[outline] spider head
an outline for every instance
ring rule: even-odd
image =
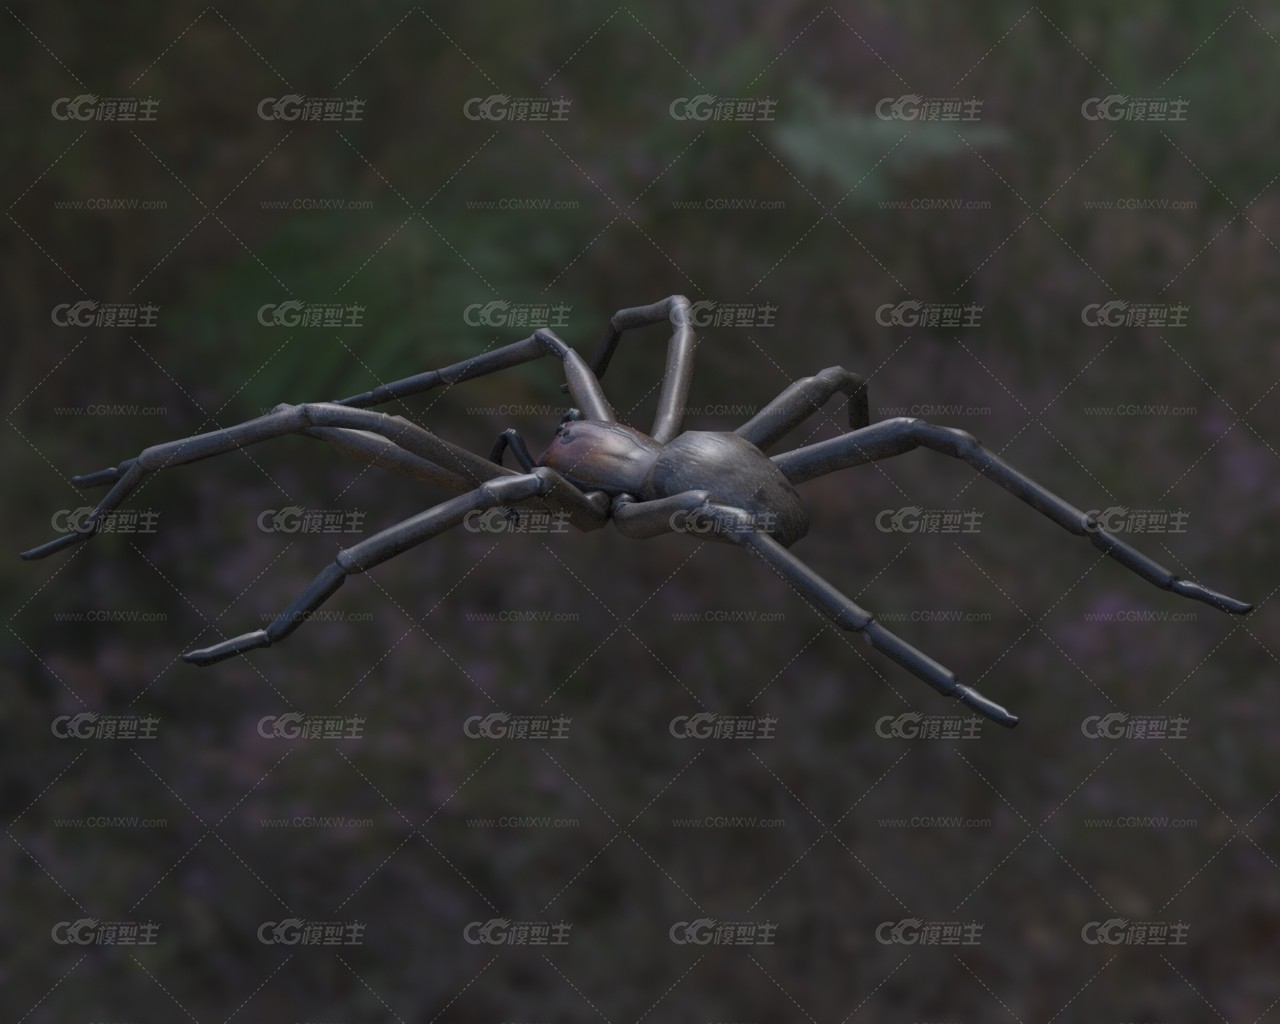
[[[538,465],[554,469],[578,486],[605,490],[611,493],[634,492],[641,488],[661,445],[636,429],[622,423],[594,421],[572,408],[561,420],[551,444],[537,461]]]

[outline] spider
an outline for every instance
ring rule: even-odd
[[[808,530],[807,512],[794,484],[922,447],[962,460],[1033,508],[1156,586],[1240,615],[1253,606],[1179,577],[1100,527],[1095,517],[1072,506],[1007,463],[965,431],[906,416],[870,422],[866,379],[837,365],[796,381],[732,432],[682,431],[683,412],[692,377],[695,337],[688,298],[675,294],[657,303],[617,311],[591,365],[549,329],[449,366],[395,381],[335,402],[276,406],[270,413],[232,426],[153,446],[116,466],[73,478],[76,487],[114,485],[75,530],[21,553],[24,559],[40,558],[87,540],[147,474],[288,434],[318,438],[356,459],[458,492],[451,498],[344,549],[269,626],[183,655],[184,660],[203,666],[271,644],[289,635],[353,574],[363,572],[460,524],[474,513],[528,506],[561,516],[578,529],[594,530],[611,521],[624,536],[640,539],[681,531],[749,548],[840,628],[860,633],[873,647],[932,687],[1001,725],[1014,727],[1018,716],[959,681],[952,672],[890,631],[788,550]],[[504,430],[486,459],[406,419],[367,408],[551,356],[561,361],[573,407],[562,416],[548,449],[536,460],[515,429]],[[600,385],[623,332],[667,320],[673,325],[654,423],[648,434],[618,421]],[[848,397],[849,432],[769,457],[764,452],[838,393]],[[502,465],[508,448],[521,468],[519,473]]]

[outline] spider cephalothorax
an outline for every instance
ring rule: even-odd
[[[95,535],[107,517],[148,473],[292,433],[314,437],[369,463],[459,492],[454,497],[347,548],[267,627],[182,655],[201,666],[269,645],[296,630],[346,579],[452,528],[476,511],[537,503],[561,515],[581,530],[597,529],[610,521],[627,537],[645,538],[682,530],[696,516],[699,537],[741,544],[754,552],[841,628],[859,632],[875,648],[941,692],[1006,726],[1017,725],[1016,715],[956,680],[953,673],[888,630],[788,550],[808,529],[808,516],[794,484],[922,447],[957,458],[1154,585],[1239,615],[1252,606],[1177,576],[1102,528],[1094,516],[1081,511],[1015,469],[966,432],[909,417],[870,422],[866,383],[841,366],[798,380],[733,432],[681,431],[693,363],[694,341],[688,299],[677,295],[651,305],[621,310],[612,317],[604,341],[591,366],[550,330],[437,370],[399,380],[336,402],[278,406],[264,416],[209,433],[154,446],[114,467],[72,479],[77,486],[114,484],[77,530],[22,553],[25,559],[42,557]],[[536,461],[515,429],[502,432],[487,459],[443,439],[409,420],[372,411],[367,407],[503,370],[547,355],[560,359],[573,402],[546,451]],[[667,320],[673,325],[654,425],[648,434],[618,422],[600,384],[623,331]],[[764,452],[839,392],[848,398],[850,431],[834,438],[769,457]],[[509,447],[523,470],[519,474],[501,465]]]
[[[789,480],[755,444],[732,432],[687,431],[664,444],[625,424],[588,421],[563,421],[552,442],[536,464],[556,470],[570,482],[586,490],[598,490],[614,498],[626,494],[639,501],[651,501],[695,491],[706,491],[711,501],[744,510],[762,530],[788,548],[808,530],[808,518],[802,501]],[[721,531],[708,530],[707,539],[729,541]]]

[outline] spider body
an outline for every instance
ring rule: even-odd
[[[705,491],[711,501],[742,510],[757,527],[788,548],[807,533],[809,522],[805,507],[796,489],[762,450],[733,432],[688,431],[663,444],[630,426],[565,417],[552,442],[536,464],[556,470],[578,488],[601,491],[614,498],[627,494],[642,502],[674,497],[688,492]],[[710,540],[731,542],[724,532],[709,528],[704,535]]]
[[[549,446],[536,464],[555,470],[576,486],[588,491],[597,490],[613,497],[624,493],[639,494],[662,451],[663,445],[639,430],[626,424],[587,420],[567,415],[561,422]]]
[[[987,479],[1148,582],[1164,590],[1240,615],[1252,606],[1177,575],[1102,528],[1095,515],[1083,512],[1019,471],[964,431],[909,417],[870,422],[866,381],[838,365],[795,381],[733,432],[681,431],[691,379],[695,344],[688,299],[676,294],[659,303],[617,311],[591,365],[549,329],[446,367],[395,381],[335,402],[278,406],[265,416],[146,449],[136,457],[72,480],[77,487],[113,485],[77,529],[21,553],[27,559],[40,558],[89,539],[146,475],[169,466],[193,462],[288,434],[316,438],[361,461],[452,491],[455,496],[345,548],[267,627],[184,653],[184,660],[203,666],[271,645],[296,631],[346,580],[464,523],[477,511],[528,504],[564,515],[572,526],[588,531],[612,523],[624,537],[640,539],[676,532],[737,544],[750,551],[842,630],[857,632],[875,649],[943,694],[1005,726],[1017,725],[1017,716],[958,680],[951,671],[892,632],[788,549],[808,531],[807,515],[794,484],[921,448],[962,460]],[[367,408],[506,369],[543,357],[559,359],[573,403],[546,452],[536,461],[515,429],[502,432],[487,459],[441,438],[413,421]],[[654,423],[648,434],[619,422],[600,385],[622,332],[667,320],[673,325]],[[848,397],[848,433],[770,456],[765,452],[839,393]],[[501,465],[509,447],[522,468],[520,474]]]
[[[787,548],[807,534],[809,523],[807,511],[796,489],[769,457],[754,444],[731,432],[690,431],[680,435],[663,447],[647,480],[647,493],[652,499],[671,498],[688,491],[707,491],[711,502],[739,509],[746,514],[749,523]],[[706,532],[708,539],[730,542],[731,538],[724,532],[712,529]]]

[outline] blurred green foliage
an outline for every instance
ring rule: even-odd
[[[1122,609],[1185,610],[957,466],[921,455],[807,485],[815,526],[796,551],[874,611],[962,610],[982,622],[902,621],[898,631],[1025,717],[1018,732],[940,744],[885,741],[874,730],[882,715],[948,712],[924,687],[820,620],[771,574],[733,549],[672,539],[450,535],[352,582],[280,648],[200,673],[176,654],[274,615],[352,536],[263,534],[258,516],[287,505],[362,511],[369,531],[416,513],[444,495],[343,461],[312,440],[292,439],[152,478],[132,504],[159,510],[157,535],[105,535],[56,563],[0,562],[10,637],[0,698],[7,846],[2,1004],[27,1021],[195,1019],[322,1020],[753,1018],[986,1019],[999,1003],[1018,1018],[1199,1019],[1206,999],[1228,1019],[1261,1020],[1273,1005],[1280,898],[1276,897],[1274,615],[1277,304],[1276,11],[1090,1],[1034,8],[766,5],[365,8],[134,5],[66,12],[17,2],[0,46],[7,73],[0,150],[11,228],[4,236],[7,535],[16,549],[46,538],[50,513],[90,502],[68,480],[156,442],[238,421],[284,401],[325,400],[448,362],[528,333],[465,323],[470,303],[564,303],[564,338],[589,353],[614,309],[667,296],[776,306],[774,327],[703,329],[692,406],[757,408],[796,377],[839,362],[870,376],[873,414],[932,403],[970,410],[949,417],[1078,505],[1188,508],[1190,530],[1139,545],[1180,572],[1261,602],[1242,631],[1206,611],[1192,622],[1097,623],[1085,615]],[[556,367],[538,364],[389,409],[484,451],[507,425],[545,442],[562,401]],[[643,427],[663,365],[661,327],[621,348],[605,385],[620,412]],[[1078,723],[1111,710],[1189,713],[1189,743],[1100,747]],[[671,923],[701,916],[780,922],[776,947],[691,950],[668,940]],[[1189,945],[1169,950],[1085,946],[1080,925],[1110,916],[1191,921]],[[776,742],[703,744],[673,739],[668,722],[701,709],[778,717]],[[82,297],[160,304],[156,330],[71,330],[51,325],[50,307]],[[462,721],[497,710],[570,716],[569,741],[504,745],[465,740]],[[460,940],[465,923],[497,917],[574,922],[567,949],[476,948]],[[341,950],[263,946],[256,928],[284,916],[368,922],[365,945]],[[1114,298],[1187,303],[1190,323],[1179,331],[1086,329],[1081,307]],[[159,739],[137,744],[59,741],[49,721],[82,711],[158,715]],[[58,920],[158,918],[156,947],[69,949],[46,938]],[[902,538],[874,528],[880,509],[961,504],[984,514],[980,534]],[[85,93],[160,97],[156,124],[67,123],[48,115],[52,99]],[[911,917],[983,922],[981,946],[905,950],[875,942],[877,923]],[[288,711],[362,715],[367,738],[343,743],[267,741],[257,723]],[[363,98],[364,118],[340,125],[263,121],[256,105],[288,93]],[[1084,99],[1114,94],[1187,98],[1185,123],[1096,122],[1080,116]],[[978,329],[884,327],[876,311],[905,299],[981,306]],[[882,121],[877,101],[908,95],[981,98],[980,122]],[[564,122],[475,122],[462,104],[489,95],[565,97]],[[362,328],[265,327],[259,310],[289,300],[362,305]],[[671,103],[695,95],[776,99],[768,122],[678,120]],[[1087,814],[1195,816],[1184,831],[1088,829]],[[778,829],[680,829],[675,819],[734,814],[785,818]],[[892,830],[879,821],[918,814],[987,819],[982,829]],[[70,210],[59,203],[97,197],[164,199],[164,211]],[[1090,405],[1193,405],[1195,416],[1091,417]],[[367,818],[361,828],[269,829],[262,822],[298,814]],[[165,818],[161,829],[88,829],[59,822],[99,814]],[[496,830],[474,822],[506,814],[557,815],[575,827]],[[1125,197],[1183,200],[1178,211],[1091,210],[1085,203]],[[76,416],[64,410],[117,403],[165,407],[163,415]],[[795,443],[836,434],[845,415],[836,405],[796,432]],[[370,204],[363,209],[281,210],[267,205],[300,197]],[[676,621],[707,609],[781,614],[772,621]],[[560,612],[560,622],[480,621],[477,612]],[[707,199],[783,202],[782,208],[690,207]],[[690,425],[721,430],[746,417],[696,412]],[[892,206],[945,197],[983,205],[965,210]],[[544,200],[561,208],[495,208],[502,200]]]
[[[1008,144],[1008,134],[997,126],[975,124],[966,119],[951,121],[889,119],[872,114],[847,112],[830,96],[802,81],[793,88],[787,121],[777,125],[772,134],[780,150],[800,173],[824,177],[834,182],[856,205],[867,206],[892,197],[895,179],[929,161],[963,154],[968,149]],[[919,105],[908,105],[913,113]]]

